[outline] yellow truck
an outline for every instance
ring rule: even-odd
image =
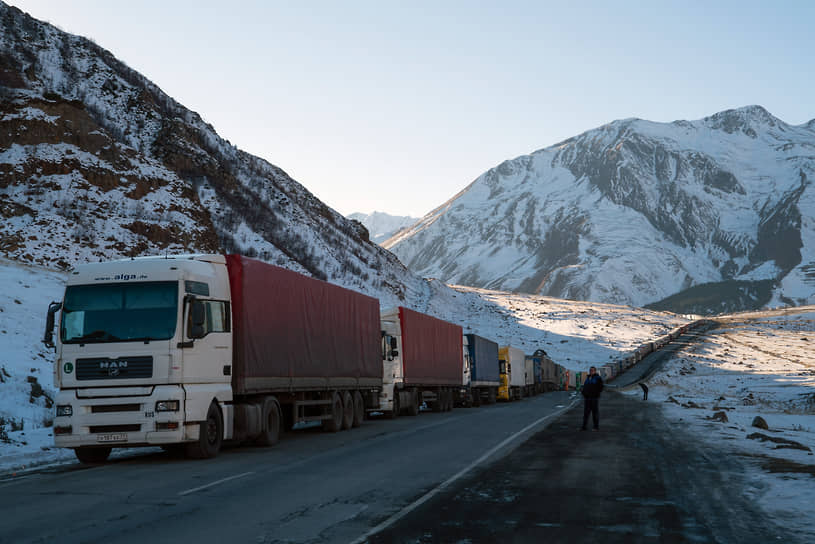
[[[525,355],[522,350],[509,346],[503,346],[499,348],[499,382],[498,399],[506,401],[521,399],[523,390],[526,385],[525,378]]]

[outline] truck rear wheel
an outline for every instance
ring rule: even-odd
[[[281,412],[280,407],[277,401],[274,397],[270,397],[264,400],[262,411],[262,426],[260,435],[255,440],[255,444],[259,446],[266,447],[272,446],[278,442],[280,437],[281,421]]]
[[[352,428],[354,419],[354,401],[350,391],[345,391],[342,393],[343,403],[343,410],[342,429],[345,430]]]
[[[75,455],[80,462],[84,464],[97,464],[104,463],[108,458],[112,450],[112,447],[79,447],[74,449]]]
[[[322,425],[323,430],[330,432],[337,432],[342,429],[343,419],[343,402],[342,398],[338,392],[332,392],[331,413],[331,418],[323,420]]]
[[[353,427],[359,427],[362,423],[364,419],[365,413],[365,405],[364,400],[362,394],[358,391],[354,391],[353,396],[354,411],[353,412]]]
[[[213,402],[210,406],[207,415],[207,419],[199,424],[199,437],[197,441],[186,445],[186,456],[190,458],[199,459],[214,458],[218,453],[221,446],[223,435],[223,420],[219,407]]]

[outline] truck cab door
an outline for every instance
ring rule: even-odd
[[[184,340],[180,345],[182,352],[184,383],[230,383],[232,371],[232,343],[230,306],[228,301],[211,300],[189,297],[185,305]]]

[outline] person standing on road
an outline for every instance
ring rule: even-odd
[[[597,374],[596,367],[590,367],[589,375],[585,381],[582,388],[582,393],[585,399],[584,408],[583,424],[581,430],[586,431],[589,415],[591,413],[593,417],[593,431],[599,430],[599,398],[604,386],[602,378]]]
[[[643,400],[647,400],[648,396],[648,387],[645,383],[641,382],[639,384],[643,391]]]

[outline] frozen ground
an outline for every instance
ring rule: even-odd
[[[718,319],[720,326],[707,334],[704,342],[692,346],[670,361],[650,381],[649,402],[664,402],[666,417],[694,432],[702,440],[730,452],[749,466],[753,497],[770,516],[799,533],[804,541],[815,541],[815,440],[815,307],[741,314]],[[761,416],[769,426],[769,431],[751,426],[755,416]],[[726,421],[719,421],[713,418],[719,412],[726,414]],[[641,395],[639,387],[628,389],[631,395]],[[750,437],[755,432],[770,438]]]

